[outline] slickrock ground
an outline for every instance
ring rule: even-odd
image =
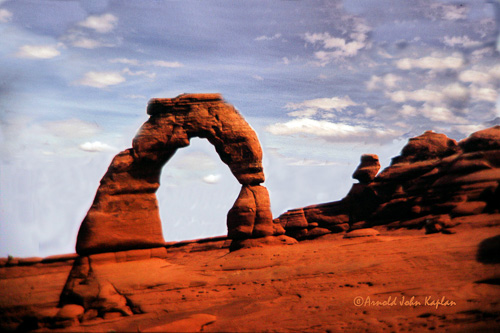
[[[462,217],[455,234],[426,234],[421,230],[387,230],[386,226],[374,227],[381,235],[375,236],[344,238],[344,233],[330,234],[293,245],[281,245],[252,248],[229,252],[228,242],[221,238],[206,242],[184,242],[153,250],[135,250],[90,256],[90,265],[97,280],[108,289],[108,300],[115,299],[115,306],[123,299],[132,314],[118,311],[105,312],[104,318],[87,313],[84,321],[79,306],[66,306],[63,311],[56,308],[75,256],[44,259],[14,260],[0,268],[0,326],[2,330],[31,329],[40,331],[135,332],[193,331],[216,332],[339,332],[343,331],[392,332],[448,331],[452,332],[493,331],[500,330],[500,214]],[[362,234],[377,234],[373,229],[363,229]]]

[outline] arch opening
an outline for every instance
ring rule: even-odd
[[[225,235],[227,231],[226,219],[228,210],[232,207],[241,187],[225,164],[221,161],[214,148],[207,140],[195,137],[190,140],[191,145],[183,149],[179,149],[176,153],[163,167],[160,179],[160,186],[157,192],[158,203],[164,239],[169,242]]]
[[[262,150],[256,134],[236,109],[231,105],[225,102],[219,94],[189,94],[167,99],[153,99],[149,102],[147,112],[151,117],[143,124],[132,143],[132,147],[116,155],[101,181],[93,203],[80,227],[76,247],[77,253],[84,255],[94,253],[163,246],[164,242],[156,192],[159,188],[161,171],[177,150],[190,145],[190,139],[194,137],[206,138],[215,148],[219,158],[228,166],[232,174],[242,186],[237,198],[227,215],[227,234],[230,239],[239,240],[284,234],[284,230],[279,223],[273,224],[268,190],[260,184],[265,181],[262,165]]]

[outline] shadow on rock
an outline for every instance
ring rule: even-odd
[[[477,261],[482,263],[489,264],[496,264],[500,263],[500,235],[498,235],[493,237],[485,239],[479,244],[479,246],[476,258]]]

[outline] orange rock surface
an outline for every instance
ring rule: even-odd
[[[1,331],[110,332],[383,332],[430,331],[492,332],[500,330],[499,276],[500,214],[484,214],[461,217],[455,234],[425,234],[418,230],[392,229],[387,226],[377,226],[370,230],[371,237],[343,238],[343,234],[330,234],[293,245],[253,247],[230,252],[225,238],[170,244],[168,248],[161,248],[97,254],[79,258],[86,263],[74,264],[74,257],[62,261],[42,262],[25,265],[10,264],[0,268],[0,327]],[[88,301],[87,308],[77,305],[58,307],[69,272],[80,266],[80,280],[75,291]]]

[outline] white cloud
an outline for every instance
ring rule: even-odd
[[[373,116],[377,114],[375,113],[377,113],[375,109],[368,107],[366,107],[365,110],[365,115],[368,116]]]
[[[352,100],[347,95],[343,97],[321,98],[308,100],[298,103],[287,103],[285,107],[290,110],[297,110],[302,111],[313,112],[310,110],[322,110],[329,111],[333,110],[337,111],[341,111],[348,107],[359,105]]]
[[[410,124],[409,124],[406,122],[395,122],[394,125],[400,128],[407,129],[411,127]]]
[[[43,124],[43,128],[44,128],[53,135],[58,137],[69,138],[82,138],[92,136],[99,132],[100,130],[99,126],[95,123],[91,123],[78,119],[72,118],[74,119],[70,119],[55,121],[47,122]]]
[[[488,69],[488,73],[490,74],[491,79],[495,80],[499,80],[500,82],[500,64]]]
[[[377,52],[377,54],[386,59],[393,59],[394,57],[385,50],[383,49],[379,49]]]
[[[328,32],[322,33],[306,33],[303,38],[308,43],[315,45],[320,45],[323,49],[314,53],[319,65],[324,66],[332,61],[335,61],[350,57],[353,57],[357,55],[359,51],[367,46],[367,33],[370,29],[366,25],[359,23],[354,28],[348,39],[331,36]]]
[[[268,36],[264,35],[257,37],[253,40],[257,41],[265,41],[274,40],[280,38],[282,36],[281,33],[276,33],[276,34],[272,36]]]
[[[60,51],[58,50],[56,46],[50,45],[25,45],[21,46],[15,56],[22,58],[37,59],[48,59],[56,57],[60,55]]]
[[[290,61],[287,57],[283,57],[282,60],[283,64],[288,65],[289,65]]]
[[[94,30],[100,33],[107,33],[112,31],[116,26],[118,22],[118,18],[111,14],[107,13],[102,15],[95,15],[87,17],[84,21],[78,23],[79,26]]]
[[[470,57],[472,61],[478,62],[483,58],[488,55],[490,55],[490,56],[494,54],[495,50],[493,47],[486,47],[484,48],[478,49],[472,52]]]
[[[381,89],[383,85],[388,88],[392,89],[396,87],[398,81],[402,80],[403,79],[399,76],[398,76],[391,73],[385,75],[380,77],[381,76],[372,75],[371,79],[367,83],[367,89],[371,91],[377,89]]]
[[[172,62],[160,60],[149,61],[145,62],[140,62],[140,61],[136,59],[122,58],[115,58],[110,60],[109,61],[109,62],[114,63],[124,64],[134,66],[145,66],[149,65],[153,66],[169,68],[177,68],[184,67],[184,64],[183,64],[179,62]]]
[[[143,95],[132,94],[130,95],[126,95],[125,97],[132,99],[146,99],[147,97]]]
[[[264,79],[264,78],[258,75],[252,75],[252,78],[258,81],[263,81]]]
[[[428,102],[439,103],[442,99],[442,94],[437,91],[425,89],[418,89],[420,90],[408,91],[402,91],[402,90],[391,92],[386,92],[386,94],[393,102],[400,103],[404,103],[409,101]]]
[[[107,46],[110,44],[103,44],[102,42],[92,39],[84,37],[79,37],[79,38],[72,41],[72,46],[82,48],[90,49],[94,49],[100,47]]]
[[[317,114],[318,110],[313,108],[306,108],[306,109],[295,111],[287,113],[287,115],[291,116],[292,117],[311,117]]]
[[[67,34],[61,37],[61,40],[74,47],[89,49],[94,49],[102,47],[113,47],[117,44],[112,43],[108,41],[104,41],[100,39],[99,40],[92,38],[88,37],[86,33],[82,31],[74,29],[71,29]]]
[[[6,9],[0,9],[0,21],[1,23],[5,23],[9,22],[12,18],[13,14],[9,11]]]
[[[430,18],[434,20],[441,20],[454,21],[464,19],[466,19],[469,8],[465,5],[461,3],[455,4],[436,3],[432,3],[428,8],[426,15]]]
[[[413,103],[411,102],[424,103],[417,107],[410,104],[404,104],[398,112],[400,114],[407,117],[412,117],[421,115],[433,121],[437,121],[458,124],[466,122],[462,117],[456,115],[457,112],[462,114],[467,112],[465,106],[469,103],[472,93],[470,89],[458,83],[454,83],[443,87],[438,87],[429,85],[422,89],[410,91],[404,91],[386,92],[386,94],[394,103]]]
[[[192,152],[188,152],[181,156],[169,162],[169,167],[174,167],[180,170],[186,171],[205,171],[210,170],[216,168],[217,164],[211,156],[203,152],[197,151]]]
[[[302,158],[304,159],[293,158],[291,157],[289,158],[285,158],[287,162],[287,165],[294,166],[328,166],[337,165],[341,164],[338,162],[326,161],[322,161],[311,159]]]
[[[466,18],[466,10],[454,9],[455,10],[447,11],[446,11],[443,17],[445,20],[449,20],[453,21]]]
[[[85,142],[78,147],[82,150],[89,152],[96,152],[111,151],[115,150],[115,148],[107,144],[103,143],[99,141],[96,141],[92,142]]]
[[[469,89],[468,89],[459,83],[454,83],[443,87],[442,92],[444,100],[450,103],[465,103],[469,100],[470,94]]]
[[[171,62],[167,61],[157,60],[158,61],[154,61],[150,62],[152,65],[160,67],[173,68],[177,68],[185,66],[182,63],[178,62]]]
[[[145,71],[132,71],[128,68],[125,68],[122,72],[122,73],[133,76],[143,76],[153,79],[156,77],[156,73],[153,73]]]
[[[473,68],[460,72],[458,77],[461,82],[464,82],[469,84],[470,95],[474,101],[495,103],[498,97],[498,89],[500,82],[500,65],[496,65],[491,67],[479,66],[474,66]]]
[[[314,52],[315,58],[319,60],[318,64],[323,66],[333,61],[340,60],[344,58],[356,56],[359,51],[367,45],[360,41],[352,41],[348,42],[344,39],[336,38],[335,43],[331,40],[328,48],[337,48],[333,51],[327,51],[323,50]],[[325,46],[327,45],[325,42]]]
[[[389,140],[401,134],[389,129],[382,130],[369,128],[361,126],[356,126],[340,123],[335,123],[323,120],[317,120],[306,118],[301,118],[282,123],[277,123],[269,126],[265,129],[270,133],[275,135],[290,136],[300,134],[321,138],[330,141],[353,141],[376,140]]]
[[[356,55],[358,51],[365,47],[364,43],[357,41],[346,42],[345,40],[341,40],[344,42],[339,43],[338,49],[334,51],[318,51],[314,53],[315,57],[319,60],[320,65],[325,65],[330,62],[334,60],[339,60],[348,57],[352,57]]]
[[[419,110],[423,116],[427,118],[432,121],[450,123],[462,123],[466,122],[464,119],[453,114],[448,108],[441,106],[433,106],[429,104],[424,104],[424,106]]]
[[[139,65],[139,61],[136,59],[120,58],[117,58],[109,60],[111,63],[117,63],[130,65],[137,66]]]
[[[479,46],[483,44],[482,42],[478,41],[471,40],[468,36],[452,36],[454,37],[445,36],[443,40],[443,43],[448,46],[453,47],[457,46],[466,48],[475,47]]]
[[[452,125],[451,130],[456,131],[462,134],[467,135],[476,132],[485,128],[485,126],[481,125],[475,125],[469,124],[471,125],[459,125],[453,126]]]
[[[411,91],[402,91],[402,90],[391,92],[386,92],[386,95],[393,101],[397,103],[404,103],[410,101],[424,102],[436,104],[464,102],[468,99],[470,94],[467,88],[458,83],[454,83],[444,87],[440,87],[439,89],[430,86],[425,88]]]
[[[472,98],[479,101],[483,101],[495,103],[496,102],[498,97],[498,93],[497,90],[489,87],[479,88],[472,86],[471,89],[471,94]]]
[[[417,110],[415,107],[406,104],[402,106],[402,107],[399,111],[400,114],[404,116],[414,116],[417,114]]]
[[[489,81],[490,79],[490,75],[481,71],[473,70],[465,70],[459,74],[459,80],[463,82],[469,82],[481,84]]]
[[[386,74],[383,78],[383,83],[389,88],[395,88],[397,84],[397,82],[401,80],[402,78],[396,75],[389,73],[390,74]]]
[[[456,21],[454,20],[464,19],[467,17],[468,9],[466,6],[458,4],[435,4],[434,6],[441,9],[443,13],[443,17],[445,20]]]
[[[482,86],[489,86],[500,83],[500,65],[495,65],[497,66],[482,68],[475,68],[463,71],[459,75],[459,80],[463,82],[468,82]]]
[[[438,71],[451,69],[455,70],[459,69],[464,65],[464,61],[463,57],[459,54],[455,54],[446,57],[428,56],[420,58],[403,58],[397,61],[396,60],[396,65],[399,69],[406,70],[411,70],[415,68],[421,69],[432,70]]]
[[[92,71],[86,73],[82,79],[76,82],[78,84],[98,88],[104,88],[113,85],[119,84],[127,80],[118,72],[107,71],[101,72],[96,72]]]
[[[442,122],[454,124],[462,124],[468,122],[463,118],[456,115],[448,108],[444,105],[436,105],[432,103],[425,103],[420,107],[415,107],[406,104],[399,110],[399,114],[406,117],[415,117],[420,115],[432,121],[438,122]]]
[[[86,37],[80,36],[73,39],[70,42],[72,46],[82,48],[89,49],[93,49],[101,47],[112,47],[115,45],[107,43],[106,43],[93,39]]]
[[[210,174],[202,178],[205,183],[212,184],[218,183],[221,178],[221,175],[217,174]]]

